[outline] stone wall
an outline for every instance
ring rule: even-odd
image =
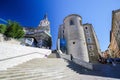
[[[91,63],[86,62],[78,58],[74,58],[72,57],[71,59],[71,55],[64,54],[60,51],[62,50],[58,50],[58,52],[61,58],[63,58],[67,60],[72,61],[77,64],[88,69],[93,70],[93,64]]]
[[[49,55],[51,54],[51,50],[47,49],[42,49],[38,48],[28,47],[20,45],[10,44],[2,42],[0,42],[0,70],[5,70],[6,69],[22,63],[27,61],[31,59],[38,58],[44,58]]]
[[[87,23],[83,25],[84,30],[86,39],[86,41],[88,49],[89,58],[89,62],[94,63],[98,62],[99,54],[101,53],[100,50],[99,42],[98,41],[97,36],[92,25],[92,24]]]

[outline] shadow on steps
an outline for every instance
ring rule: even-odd
[[[86,75],[97,76],[104,77],[115,78],[120,79],[120,73],[119,74],[118,69],[120,71],[120,64],[119,64],[115,67],[110,64],[93,64],[93,68],[95,69],[91,70],[90,70],[79,65],[71,61],[66,61],[70,64],[66,66],[69,67],[69,68],[77,73]]]

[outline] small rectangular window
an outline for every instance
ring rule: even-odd
[[[63,26],[63,29],[65,29],[65,26]]]
[[[75,42],[72,43],[75,44]]]
[[[90,37],[88,38],[87,39],[87,43],[91,43],[92,42]]]
[[[89,33],[87,29],[85,32],[88,33]]]
[[[70,20],[70,25],[74,25],[74,24],[73,20]]]
[[[80,19],[80,25],[82,25],[82,21]]]
[[[89,54],[90,56],[94,56],[95,55],[94,52],[90,52]]]
[[[88,45],[88,50],[91,51],[93,50],[93,45]]]
[[[63,34],[63,38],[64,40],[64,36]]]

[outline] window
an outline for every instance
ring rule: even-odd
[[[80,25],[82,25],[82,21],[80,19]]]
[[[64,33],[63,35],[63,40],[64,38]]]
[[[85,27],[85,33],[89,33],[89,31],[88,27]]]
[[[90,34],[88,33],[86,33],[86,37],[90,37]]]
[[[64,34],[64,29],[63,32]]]
[[[75,42],[72,43],[75,44]]]
[[[92,45],[88,45],[88,50],[91,51],[93,50],[93,46]]]
[[[90,52],[89,54],[90,56],[94,56],[94,52]]]
[[[89,33],[87,29],[85,32],[88,33]]]
[[[65,29],[65,26],[63,26],[63,29]]]
[[[91,43],[91,38],[89,38],[91,37],[87,38],[87,43]]]
[[[116,35],[118,38],[118,33]]]
[[[74,24],[73,20],[70,20],[70,25],[74,25]]]
[[[119,21],[117,21],[117,24],[119,24]]]

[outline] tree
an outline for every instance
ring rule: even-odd
[[[23,29],[20,24],[14,21],[14,22],[9,20],[8,23],[7,28],[5,34],[7,37],[15,38],[18,39],[23,37],[25,33],[23,30]]]
[[[6,30],[6,25],[2,24],[0,24],[0,33],[4,34]]]

